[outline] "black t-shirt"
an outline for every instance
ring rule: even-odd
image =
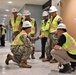
[[[58,40],[58,41],[57,45],[61,46],[66,42],[66,38],[65,35],[62,34]],[[67,50],[67,54],[72,58],[76,60],[76,55],[74,55],[70,54]]]
[[[62,34],[58,40],[58,41],[57,45],[62,46],[66,41],[66,37]]]

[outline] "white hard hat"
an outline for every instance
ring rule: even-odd
[[[56,12],[57,10],[58,9],[54,6],[51,6],[49,10],[49,13]]]
[[[16,8],[12,8],[12,12],[17,12],[17,9]]]
[[[17,13],[17,15],[22,16],[22,14],[21,13]]]
[[[31,27],[32,26],[30,22],[29,21],[25,21],[24,20],[23,25],[22,27],[26,27],[24,28]]]
[[[66,24],[60,23],[57,28],[58,29],[67,29],[65,25]]]
[[[48,12],[46,11],[45,10],[42,14],[42,16],[48,16]]]
[[[23,15],[28,16],[26,15],[31,15],[31,14],[29,10],[25,10],[23,13]]]

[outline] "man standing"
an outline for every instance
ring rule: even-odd
[[[59,62],[59,66],[63,65],[63,69],[59,69],[59,72],[62,73],[69,73],[73,71],[75,71],[76,67],[76,42],[73,37],[70,36],[67,32],[67,30],[65,24],[61,23],[60,23],[57,28],[58,41],[57,45],[55,45],[51,51],[51,55]],[[69,64],[70,62],[71,64],[72,65]]]
[[[12,31],[12,40],[14,40],[14,38],[18,35],[21,30],[22,26],[22,17],[20,16],[19,18],[17,14],[18,12],[16,8],[13,8],[12,11],[13,17],[11,18],[9,24],[10,22],[10,27]]]
[[[50,52],[53,47],[57,42],[57,38],[56,29],[58,25],[58,24],[62,22],[62,18],[58,15],[57,15],[56,11],[57,13],[57,8],[55,6],[51,6],[49,10],[49,12],[51,16],[49,20],[50,20],[51,24],[50,25],[49,34],[49,38],[47,39],[46,46],[46,52],[47,58],[44,60],[42,61],[50,61],[50,63],[58,62],[50,55]]]
[[[40,55],[39,59],[45,58],[45,47],[46,43],[49,33],[49,29],[50,23],[48,19],[48,12],[46,11],[45,10],[42,14],[42,15],[44,19],[44,20],[41,21],[41,25],[40,34],[44,35],[44,36],[41,40],[41,46],[42,44],[41,53],[41,57]]]
[[[5,46],[5,40],[6,28],[4,25],[5,24],[2,24],[1,29],[1,46]]]
[[[31,14],[29,10],[25,10],[23,15],[25,16],[25,21],[29,21],[30,22],[32,26],[31,29],[32,29],[30,33],[28,34],[32,37],[36,37],[37,31],[37,25],[35,19],[30,17]],[[33,50],[31,56],[32,59],[36,59],[35,58],[34,54],[35,50]],[[36,42],[31,40],[31,41],[34,45],[35,43]]]

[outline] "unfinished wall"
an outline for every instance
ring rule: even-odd
[[[60,15],[62,16],[64,24],[65,23],[66,24],[67,28],[69,34],[72,35],[76,40],[76,0],[61,0],[60,11]]]

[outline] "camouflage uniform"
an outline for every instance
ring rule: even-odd
[[[21,32],[17,31],[16,32],[12,32],[12,42],[14,40],[16,36]]]
[[[34,38],[24,35],[21,36],[21,39],[24,44],[24,46],[20,46],[18,45],[18,46],[13,46],[13,45],[11,46],[11,52],[13,53],[13,61],[17,63],[20,63],[22,60],[25,61],[25,63],[27,63],[27,60],[31,53],[33,49],[32,47],[34,47],[34,45],[31,43],[30,39],[34,41],[38,40],[39,38],[38,37],[37,38]],[[29,38],[30,38],[30,39]]]
[[[31,39],[36,37],[33,36],[35,35],[30,34],[28,37],[32,43],[33,44],[35,45],[35,40]],[[34,55],[35,50],[32,50],[31,56]]]
[[[37,32],[37,26],[36,22],[34,18],[30,18],[28,21],[32,24],[34,22],[35,31],[34,32],[36,33],[31,33],[29,34],[32,38],[35,37],[35,36]],[[32,50],[31,58],[34,59],[35,59],[34,55],[35,51],[36,50]],[[30,41],[33,42],[31,43],[35,45],[35,41],[34,41],[30,39]],[[25,20],[26,21],[27,21],[26,17]],[[29,38],[30,38],[30,37],[29,36]],[[30,58],[30,57],[29,56],[29,58]]]
[[[50,52],[54,46],[55,45],[56,45],[58,41],[57,38],[58,40],[57,33],[55,32],[51,33],[49,33],[49,36],[47,40],[45,48],[46,54],[48,60],[52,59],[52,55],[51,57]],[[60,18],[57,20],[57,24],[61,23],[62,22],[62,18]],[[51,20],[52,22],[55,17],[54,18],[50,20],[50,24],[52,23]],[[51,29],[51,25],[50,26]]]
[[[46,55],[49,60],[53,58],[52,57],[50,54],[51,49],[52,49],[57,42],[57,34],[55,33],[51,33],[53,34],[49,34],[49,38],[47,40],[45,48],[46,51]]]
[[[27,60],[32,51],[32,48],[30,46],[29,48],[25,46],[11,46],[11,51],[13,54],[13,61],[17,63],[20,63],[22,59],[24,61],[25,61],[26,64],[27,62]]]

